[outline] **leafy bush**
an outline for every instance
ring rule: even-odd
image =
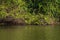
[[[58,0],[0,0],[0,18],[6,18],[6,16],[11,16],[16,19],[16,18],[20,18],[24,19],[27,24],[43,24],[47,23],[50,24],[56,21],[56,20],[59,21],[60,19],[60,1]]]

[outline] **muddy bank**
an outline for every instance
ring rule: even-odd
[[[5,17],[7,18],[0,18],[0,25],[52,25],[60,24],[60,22],[52,22],[49,24],[46,22],[42,20],[43,22],[43,24],[42,23],[40,24],[36,24],[33,22],[30,24],[26,23],[24,19],[22,18],[14,18],[10,16]]]
[[[0,19],[0,24],[5,25],[25,25],[26,24],[24,20],[25,19],[19,18],[20,19],[16,18],[15,19],[12,17],[5,17],[7,18]]]

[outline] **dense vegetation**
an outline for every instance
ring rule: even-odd
[[[24,24],[22,23],[27,24],[55,24],[60,22],[60,0],[0,0],[0,21],[1,23],[3,19],[4,23],[6,21],[7,22],[8,21],[12,22],[15,21],[16,24],[16,21],[21,23]],[[13,20],[13,19],[14,19],[15,20]],[[18,23],[17,22],[17,24],[18,24]]]

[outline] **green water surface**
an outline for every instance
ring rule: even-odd
[[[48,25],[50,26],[6,26],[6,28],[1,26],[0,27],[0,40],[60,40],[60,27],[58,26]],[[11,28],[9,28],[9,27],[10,27]],[[8,28],[7,28],[7,27],[8,27]]]

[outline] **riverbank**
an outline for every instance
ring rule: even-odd
[[[60,6],[59,6],[59,3],[57,3],[55,4],[54,2],[56,2],[56,0],[54,0],[54,2],[51,1],[46,1],[46,3],[44,1],[43,2],[38,0],[36,1],[36,0],[34,2],[31,0],[28,1],[27,0],[24,1],[24,0],[19,1],[19,0],[12,1],[12,0],[8,1],[8,0],[5,0],[5,1],[1,0],[1,2],[0,2],[0,23],[1,25],[55,25],[55,24],[60,24],[60,8],[59,8]],[[57,4],[57,5],[56,4]]]
[[[0,19],[0,25],[59,25],[60,23],[60,22],[58,22],[54,20],[49,18],[49,19],[51,19],[46,21],[46,20],[42,18],[41,17],[39,21],[38,18],[33,20],[33,18],[31,18],[31,20],[28,18],[25,19],[21,18],[14,18],[10,16],[5,17],[7,18]]]

